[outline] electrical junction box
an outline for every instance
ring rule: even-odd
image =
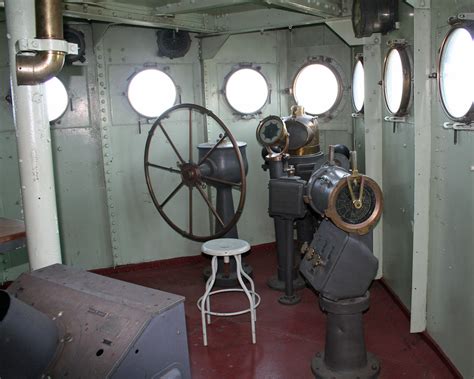
[[[275,179],[271,179],[269,183],[269,215],[272,217],[278,217],[294,219],[303,218],[306,213],[306,206],[303,200],[305,184],[307,183],[296,176],[292,177],[287,177]]]
[[[57,264],[29,273],[22,274],[6,291],[12,296],[41,312],[53,320],[58,331],[59,341],[51,362],[44,371],[44,377],[59,378],[137,378],[172,379],[191,378],[184,309],[184,301],[183,297],[105,277],[67,266]],[[40,336],[31,335],[31,344],[42,343],[34,340]],[[16,353],[14,359],[21,360],[23,355]]]
[[[300,265],[300,270],[302,274],[310,283],[313,288],[326,298],[333,300],[355,298],[364,296],[377,272],[378,266],[378,261],[367,244],[370,238],[348,233],[340,229],[330,221],[326,219],[320,225]]]

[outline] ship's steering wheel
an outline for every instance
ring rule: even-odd
[[[246,193],[246,168],[239,145],[230,131],[220,119],[211,111],[201,106],[194,104],[180,104],[165,111],[154,123],[149,132],[146,143],[144,157],[144,166],[146,182],[152,201],[160,214],[170,227],[186,238],[200,242],[221,237],[231,230],[240,218],[244,206]],[[238,206],[233,215],[221,215],[218,211],[215,196],[211,193],[212,187],[228,187],[239,192]],[[226,148],[230,154],[229,159],[236,162],[234,170],[237,174],[231,181],[223,177],[226,170],[221,167],[217,167],[212,156],[221,148]],[[200,197],[209,210],[209,217],[203,217],[199,221],[200,225],[204,220],[209,219],[209,231],[208,235],[196,232],[196,220],[193,221],[193,201],[197,201]],[[187,188],[187,222],[185,227],[180,225],[173,219],[177,216],[176,208],[172,208],[171,203],[183,188]],[[162,187],[168,187],[172,180],[177,184],[173,190],[167,192],[165,196],[161,196],[158,192]],[[205,142],[204,152],[198,157],[194,157],[196,149],[195,143]],[[173,152],[164,156],[165,144],[169,145]],[[165,172],[174,174],[177,178],[163,177]],[[162,171],[159,178],[154,174],[150,175],[151,171]],[[187,136],[187,143],[181,136]],[[195,192],[198,199],[193,200]],[[212,142],[212,136],[218,137]],[[163,162],[167,157],[168,163]],[[170,163],[169,158],[175,161]]]

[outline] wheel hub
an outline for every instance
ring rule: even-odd
[[[195,186],[201,182],[201,175],[199,167],[195,164],[191,163],[186,163],[180,166],[181,171],[181,175],[183,183],[188,187]]]

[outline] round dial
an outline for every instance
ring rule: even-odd
[[[336,212],[344,222],[354,225],[362,223],[368,220],[375,210],[376,202],[376,197],[372,188],[368,186],[364,186],[360,207],[357,207],[353,202],[350,191],[348,186],[344,186],[337,196],[335,204]],[[360,180],[352,184],[352,189],[356,199],[359,199],[360,193]]]
[[[372,179],[364,175],[348,175],[339,178],[339,179],[333,190],[331,190],[328,199],[327,207],[325,214],[334,224],[343,230],[350,233],[357,233],[361,235],[368,233],[377,223],[381,216],[383,208],[383,195],[381,190],[377,183]]]
[[[257,129],[257,138],[260,144],[266,146],[272,146],[277,144],[281,142],[285,134],[285,125],[283,121],[280,117],[276,116],[269,116],[261,121]]]

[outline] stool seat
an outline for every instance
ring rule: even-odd
[[[201,251],[205,254],[213,256],[232,256],[242,254],[250,250],[250,246],[248,242],[240,239],[228,238],[223,238],[219,239],[216,239],[205,242],[202,246]]]

